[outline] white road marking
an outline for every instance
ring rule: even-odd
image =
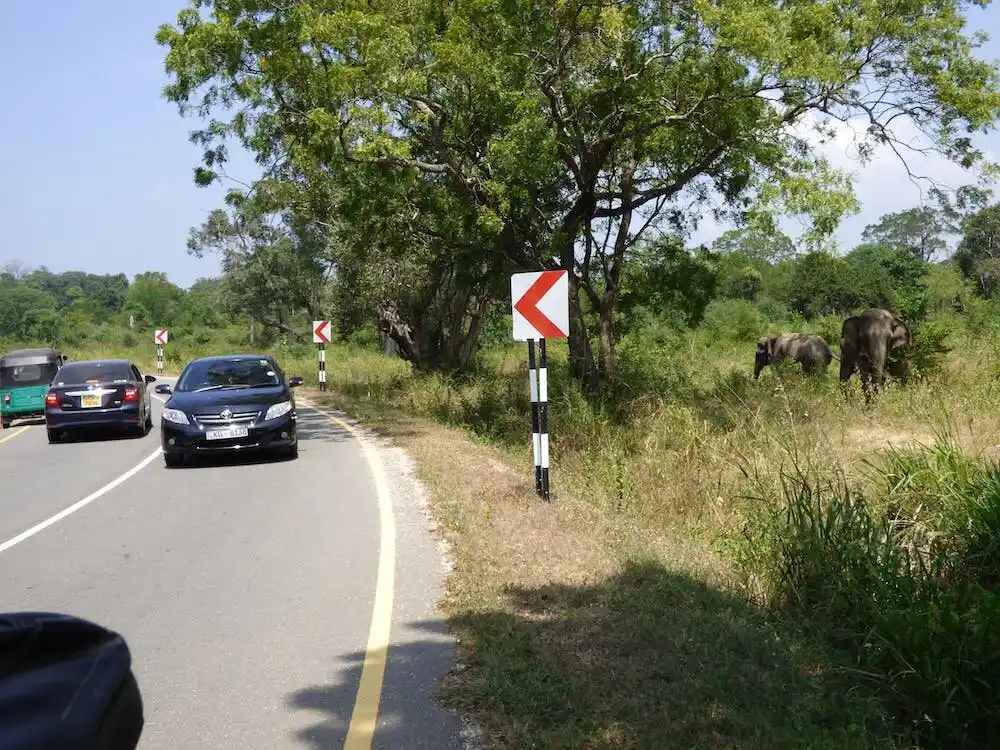
[[[126,481],[147,466],[161,454],[161,448],[158,448],[141,462],[123,474],[86,497],[45,520],[1,544],[0,545],[0,553],[7,550],[63,519],[94,501]]]

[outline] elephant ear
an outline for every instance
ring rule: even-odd
[[[905,323],[896,319],[893,324],[892,333],[892,341],[898,346],[907,346],[912,344],[912,335]]]

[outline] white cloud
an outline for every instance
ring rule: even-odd
[[[818,118],[810,116],[797,123],[794,131],[812,143],[817,152],[826,156],[834,167],[853,175],[855,192],[861,207],[860,213],[843,219],[835,235],[840,252],[846,252],[860,242],[861,233],[866,225],[877,222],[882,215],[907,209],[929,201],[928,191],[936,183],[950,190],[977,182],[977,175],[937,153],[924,154],[897,146],[906,163],[906,167],[889,145],[878,146],[867,163],[861,164],[857,145],[863,142],[864,127],[859,119],[849,124],[836,121],[829,123],[835,136],[822,144],[814,128]],[[892,132],[895,138],[915,148],[925,149],[929,142],[912,122],[899,119]],[[690,239],[691,244],[709,243],[732,226],[717,223],[707,216]],[[996,160],[996,151],[1000,149],[1000,138],[993,136],[976,140],[989,161]],[[794,238],[799,236],[804,229],[802,222],[794,217],[785,217],[780,222],[784,231]],[[927,179],[914,180],[907,173],[907,165],[914,176]]]

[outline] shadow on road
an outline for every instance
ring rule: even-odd
[[[58,444],[64,444],[98,442],[110,442],[124,440],[139,440],[145,438],[152,430],[146,432],[141,436],[127,431],[121,427],[94,427],[92,428],[76,428],[69,432],[63,433],[60,437]]]
[[[8,429],[15,429],[27,426],[41,426],[45,424],[45,417],[33,417],[31,418],[17,419],[13,421]]]
[[[442,620],[406,624],[405,629],[426,635],[414,635],[415,640],[392,647],[389,652],[374,744],[375,750],[463,750],[460,734],[461,721],[457,715],[444,710],[435,700],[440,682],[454,662],[453,648],[443,637],[447,626]],[[364,659],[364,652],[355,652],[336,659],[340,667],[331,684],[307,687],[290,694],[287,703],[291,708],[319,715],[317,723],[296,733],[296,738],[306,747],[321,750],[343,746],[354,706]]]
[[[483,728],[504,747],[622,748],[875,748],[891,731],[875,696],[850,673],[850,664],[807,633],[773,620],[737,598],[652,562],[628,564],[623,572],[588,586],[550,585],[534,588],[510,588],[493,608],[468,611],[452,619],[454,628],[466,648],[469,667],[447,678],[441,695],[445,702],[482,721]],[[428,638],[426,642],[407,643],[390,650],[383,706],[375,742],[376,749],[452,748],[436,733],[447,721],[421,713],[428,700],[407,699],[407,694],[435,695],[445,646]],[[292,706],[327,716],[298,737],[310,749],[342,746],[361,669],[361,654],[351,654],[334,685],[304,688],[289,698]],[[417,623],[409,628],[440,629],[442,624]]]
[[[352,436],[350,432],[313,409],[305,408],[297,410],[297,423],[298,435],[301,440],[320,441],[331,443],[339,443],[351,440]]]

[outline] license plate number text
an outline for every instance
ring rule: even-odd
[[[248,428],[230,428],[232,429],[212,430],[206,431],[206,439],[211,440],[215,440],[232,439],[246,437],[248,436]]]

